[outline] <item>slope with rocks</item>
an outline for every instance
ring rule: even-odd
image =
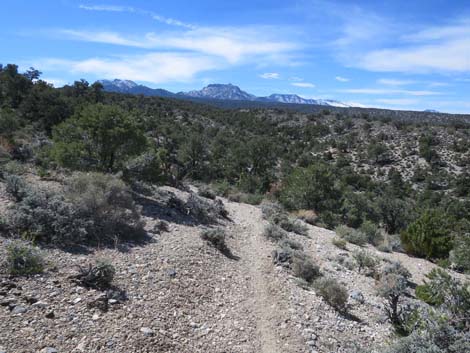
[[[251,352],[272,353],[283,352],[302,353],[351,352],[353,343],[366,348],[382,343],[392,336],[392,329],[383,316],[383,300],[376,296],[374,279],[344,268],[336,261],[337,257],[349,257],[348,253],[331,245],[332,231],[308,225],[308,236],[290,234],[289,237],[301,243],[308,254],[320,265],[323,273],[336,278],[349,289],[350,316],[342,316],[329,306],[311,289],[305,289],[282,267],[273,265],[271,255],[276,246],[262,235],[265,224],[259,207],[222,200],[231,218],[219,224],[228,234],[227,244],[234,256],[227,257],[205,243],[198,235],[205,227],[189,223],[166,212],[166,218],[170,223],[167,233],[154,231],[162,216],[151,208],[152,202],[142,203],[147,229],[151,235],[151,241],[146,244],[124,243],[114,248],[95,249],[90,252],[72,253],[54,249],[42,249],[48,261],[48,272],[28,278],[12,278],[1,274],[0,283],[0,351],[9,352],[213,352]],[[76,272],[76,266],[92,262],[97,259],[108,259],[117,268],[115,286],[126,293],[127,297],[108,300],[106,313],[94,305],[102,294],[94,290],[87,290],[74,284],[69,278]],[[424,260],[414,259],[402,254],[377,254],[387,260],[399,260],[411,271],[414,281],[418,282],[435,266]],[[163,188],[181,199],[187,199],[190,194],[176,189]],[[0,237],[3,249],[8,240]],[[355,245],[347,245],[353,251]]]

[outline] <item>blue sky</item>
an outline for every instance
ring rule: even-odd
[[[367,1],[317,1],[242,0],[227,2],[218,0],[178,1],[146,1],[0,0],[0,38],[1,48],[0,63],[17,63],[22,70],[32,66],[43,71],[43,78],[59,86],[84,77],[90,82],[102,78],[129,79],[150,86],[176,91],[198,89],[210,83],[232,83],[251,93],[260,96],[276,93],[296,93],[303,97],[333,99],[364,106],[417,110],[434,109],[445,112],[470,113],[470,1],[421,0]]]

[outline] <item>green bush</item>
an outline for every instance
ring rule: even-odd
[[[456,237],[454,241],[454,247],[450,252],[449,259],[453,266],[458,270],[464,272],[470,272],[470,233],[466,233]]]
[[[44,261],[41,255],[38,250],[29,245],[19,242],[13,242],[8,244],[6,248],[6,252],[5,267],[9,274],[14,275],[30,275],[40,273],[42,273],[44,269]]]
[[[327,210],[336,210],[339,205],[340,194],[335,185],[335,178],[330,168],[327,164],[319,163],[314,164],[307,168],[300,168],[294,169],[292,173],[284,179],[280,195],[280,201],[288,210],[311,209],[321,212]]]
[[[349,296],[346,288],[337,281],[336,279],[327,277],[317,279],[314,283],[314,287],[317,293],[331,306],[337,310],[341,312],[346,311],[346,308],[348,297]]]
[[[446,215],[434,210],[427,210],[414,222],[408,226],[408,228],[401,233],[401,240],[405,251],[416,256],[430,258],[443,258],[447,257],[452,246],[451,240],[451,227]]]
[[[76,169],[107,171],[114,171],[122,168],[129,157],[136,156],[146,148],[146,139],[135,117],[116,106],[111,106],[100,104],[86,106],[72,117],[53,128],[53,145],[50,151],[52,159],[63,166]]]

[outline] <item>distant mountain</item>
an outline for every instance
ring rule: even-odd
[[[432,109],[427,109],[425,110],[424,111],[424,112],[431,113],[441,113],[439,111]]]
[[[246,100],[250,101],[258,99],[257,97],[246,92],[242,90],[237,86],[230,84],[210,84],[202,89],[188,92],[181,92],[177,94],[180,95],[187,96],[197,98],[218,99],[225,100]]]
[[[289,104],[317,104],[317,101],[313,99],[305,99],[297,95],[293,94],[272,94],[271,96],[258,98],[258,100],[262,101],[273,102],[277,102]]]
[[[341,102],[333,100],[313,99],[306,99],[294,94],[273,94],[267,97],[257,97],[242,90],[238,86],[231,84],[210,84],[202,89],[185,92],[173,93],[163,89],[155,89],[145,86],[136,84],[134,81],[114,79],[115,80],[98,80],[103,86],[105,91],[132,94],[142,94],[148,96],[191,98],[216,100],[239,101],[246,101],[272,103],[299,104],[312,105],[319,105],[335,107],[351,107],[351,106]]]
[[[139,85],[132,81],[128,80],[123,80],[116,79],[112,80],[99,80],[98,82],[102,84],[105,91],[112,92],[131,94],[140,94],[148,96],[173,97],[177,95],[169,91],[162,89],[153,89],[143,85]]]

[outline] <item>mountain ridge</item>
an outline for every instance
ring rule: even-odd
[[[241,101],[294,104],[320,105],[324,106],[348,108],[353,106],[336,100],[320,99],[312,99],[304,98],[296,94],[283,94],[275,93],[265,97],[259,97],[249,93],[230,83],[226,84],[210,84],[200,90],[194,90],[186,92],[182,92],[174,93],[164,89],[159,88],[155,89],[127,80],[113,79],[115,80],[98,80],[103,86],[105,91],[112,92],[132,94],[142,94],[148,96],[175,97],[184,98],[214,99],[218,100]]]

